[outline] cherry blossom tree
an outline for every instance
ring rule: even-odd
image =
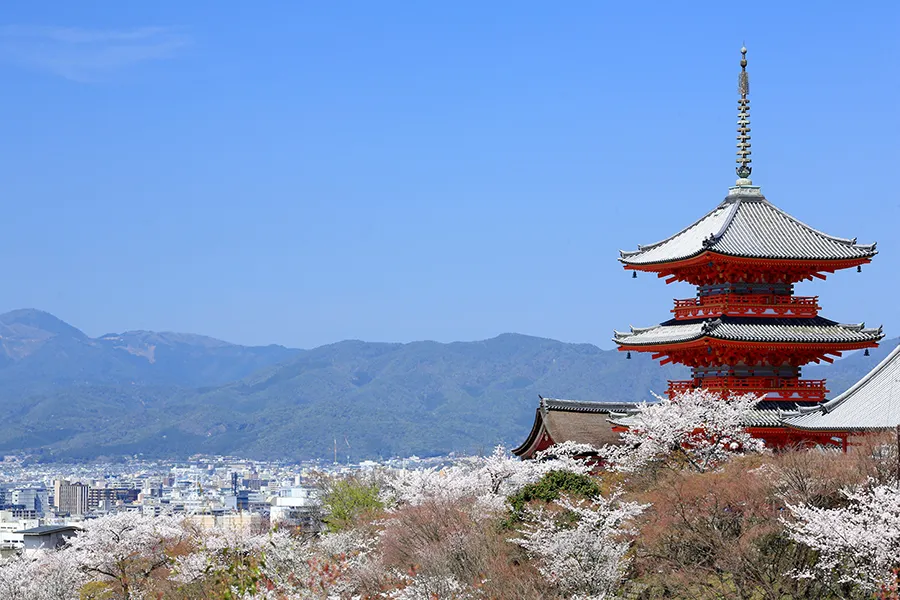
[[[28,557],[16,557],[0,564],[0,598],[7,600],[79,600],[79,589],[87,580],[79,569],[73,553],[66,551],[45,550]]]
[[[634,532],[629,526],[629,521],[641,514],[648,506],[637,503],[621,501],[617,492],[608,498],[601,497],[587,501],[562,500],[558,503],[565,513],[551,512],[543,507],[530,511],[530,521],[525,527],[520,538],[511,540],[526,549],[530,555],[538,559],[540,572],[566,594],[581,598],[601,599],[607,597],[621,581],[628,563],[626,556]],[[575,526],[571,525],[569,515],[577,519]]]
[[[62,552],[74,557],[81,571],[98,582],[105,582],[124,600],[130,600],[142,597],[152,576],[173,562],[167,550],[187,537],[188,533],[184,526],[175,518],[166,516],[147,516],[133,512],[121,512],[85,522],[85,529],[69,540],[68,546]]]
[[[285,530],[256,533],[246,528],[232,528],[217,527],[208,529],[196,528],[191,532],[193,550],[178,557],[172,565],[172,580],[183,585],[212,580],[219,581],[230,587],[235,598],[265,592],[289,594],[306,585],[310,574],[310,562],[313,556],[309,541],[293,535]]]
[[[486,457],[470,457],[460,459],[452,465],[441,469],[398,470],[389,473],[384,484],[385,498],[389,504],[406,504],[417,505],[427,500],[441,500],[450,502],[466,498],[474,499],[478,510],[492,513],[506,508],[506,499],[526,485],[536,482],[547,473],[554,470],[567,471],[584,474],[591,469],[585,462],[561,453],[554,459],[530,461],[522,461],[512,456],[501,446],[497,446],[492,454]]]
[[[34,580],[34,561],[23,557],[16,557],[0,564],[0,598],[11,600],[33,600],[31,584]]]
[[[640,404],[635,415],[628,417],[630,422],[627,430],[621,434],[623,444],[619,446],[605,446],[599,454],[617,470],[634,472],[656,464],[677,469],[687,468],[697,472],[704,472],[716,467],[735,453],[761,452],[764,447],[763,442],[752,437],[745,429],[747,422],[760,398],[752,394],[723,396],[702,388],[670,398],[657,396],[658,402]]]
[[[451,600],[479,600],[486,597],[480,590],[470,585],[462,583],[452,576],[441,577],[416,575],[412,576],[399,574],[397,589],[388,591],[384,596],[388,600],[432,600],[436,598]]]
[[[846,492],[848,505],[837,508],[821,508],[808,505],[787,505],[794,520],[782,520],[791,538],[817,551],[820,558],[812,568],[796,573],[798,577],[835,577],[839,583],[851,583],[870,589],[896,582],[896,570],[900,568],[900,489],[892,485],[878,485]]]

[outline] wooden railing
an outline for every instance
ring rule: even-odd
[[[700,387],[713,391],[743,393],[755,392],[767,394],[770,399],[815,401],[824,399],[829,390],[826,389],[826,380],[808,380],[793,378],[763,377],[727,377],[710,377],[687,380],[669,380],[668,385],[668,391],[670,395],[690,391]]]
[[[744,316],[780,318],[785,317],[799,317],[810,318],[816,316],[820,307],[817,302],[818,296],[806,297],[783,295],[738,294],[723,294],[675,301],[675,306],[672,310],[678,320],[724,316]]]

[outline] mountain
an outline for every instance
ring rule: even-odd
[[[355,456],[422,454],[482,450],[500,442],[512,444],[522,441],[529,430],[539,395],[600,400],[650,400],[652,390],[664,391],[667,377],[677,376],[679,368],[651,368],[649,356],[626,360],[621,352],[601,350],[589,344],[572,344],[515,334],[505,334],[489,340],[475,342],[390,344],[349,341],[313,349],[275,368],[265,370],[241,381],[198,396],[187,406],[172,407],[196,428],[190,433],[205,436],[204,447],[220,452],[235,444],[251,455],[321,456],[331,454],[336,439],[341,456],[348,451]]]
[[[0,387],[6,391],[20,394],[90,384],[126,385],[217,386],[244,377],[255,371],[294,356],[299,352],[279,346],[245,347],[197,335],[136,331],[91,338],[76,328],[45,312],[25,308],[0,315]]]
[[[7,417],[0,425],[0,452],[27,450],[49,460],[89,459],[142,453],[148,456],[183,456],[199,452],[266,458],[300,459],[332,456],[336,447],[341,459],[486,450],[496,443],[516,445],[528,434],[539,396],[593,400],[643,400],[665,389],[667,380],[687,377],[684,367],[660,366],[641,353],[628,360],[618,351],[509,333],[485,341],[448,343],[418,342],[404,344],[346,341],[303,351],[274,346],[250,348],[188,334],[129,332],[92,338],[46,313],[18,311],[0,316],[0,334],[5,362],[0,365],[0,395]],[[805,377],[829,377],[835,394],[855,382],[899,341],[891,340],[866,358],[859,351],[830,365],[807,367]]]

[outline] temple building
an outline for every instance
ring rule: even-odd
[[[754,393],[762,397],[747,430],[774,447],[803,440],[845,445],[850,434],[895,426],[900,417],[900,383],[890,385],[890,399],[885,399],[887,380],[900,381],[900,359],[896,351],[860,383],[828,403],[826,380],[802,378],[802,367],[810,363],[830,363],[847,352],[875,348],[883,337],[882,329],[858,324],[843,324],[821,316],[818,296],[795,296],[795,283],[823,279],[841,269],[861,269],[877,254],[876,245],[826,234],[791,216],[768,201],[751,179],[750,108],[746,48],[742,48],[738,83],[737,180],[717,207],[684,229],[659,242],[620,252],[619,262],[637,278],[639,272],[652,273],[669,283],[680,281],[697,286],[694,298],[675,300],[671,318],[657,325],[614,332],[613,340],[629,360],[632,352],[647,352],[662,364],[677,363],[691,367],[690,379],[668,382],[669,396],[701,387],[723,393]],[[629,413],[634,404],[541,400],[529,439],[513,452],[525,459],[551,444],[569,440],[587,443],[607,436],[610,417],[620,425],[622,413]],[[891,403],[891,411],[881,405]]]
[[[619,435],[613,428],[610,418],[616,414],[632,410],[637,404],[626,402],[595,402],[541,398],[532,428],[525,441],[511,452],[515,455],[525,459],[533,458],[535,454],[547,449],[553,445],[569,441],[588,444],[596,448],[608,444],[619,444]]]
[[[667,282],[682,281],[697,286],[696,297],[675,301],[671,319],[655,326],[614,333],[614,341],[622,352],[649,352],[663,364],[674,362],[691,367],[691,379],[669,382],[669,395],[700,387],[721,392],[754,393],[763,396],[756,422],[748,424],[752,434],[778,446],[789,441],[788,429],[781,424],[778,412],[809,407],[824,401],[828,391],[824,380],[802,379],[802,366],[811,362],[831,362],[845,352],[875,347],[883,336],[881,328],[868,328],[863,324],[842,324],[820,316],[818,298],[793,295],[795,282],[826,278],[827,274],[868,264],[877,252],[874,246],[820,232],[771,204],[749,178],[751,174],[749,78],[747,72],[746,48],[741,49],[738,110],[736,183],[716,208],[678,233],[659,242],[620,252],[620,261],[628,271],[653,273]]]

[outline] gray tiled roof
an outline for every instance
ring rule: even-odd
[[[802,409],[784,417],[783,423],[792,428],[807,430],[836,431],[856,431],[892,428],[900,424],[900,345],[880,363],[851,388],[833,399],[814,408]]]
[[[781,420],[782,412],[776,409],[760,409],[758,408],[751,411],[743,424],[747,427],[783,427]]]
[[[32,536],[47,535],[57,533],[61,533],[77,531],[83,530],[79,527],[71,525],[45,525],[27,529],[13,532],[13,533],[22,534],[26,536]]]
[[[688,342],[706,337],[734,341],[753,341],[777,343],[847,343],[877,341],[883,337],[882,328],[866,328],[864,324],[842,324],[820,317],[806,319],[792,318],[788,319],[732,317],[725,316],[715,319],[688,322],[671,320],[656,326],[644,328],[633,328],[628,332],[615,331],[613,341],[621,345],[638,346]]]
[[[785,427],[782,418],[786,411],[796,410],[798,406],[814,406],[814,402],[778,402],[762,400],[751,410],[744,423],[745,427]],[[612,424],[624,427],[632,427],[639,418],[639,412],[635,410],[613,413],[609,420]]]
[[[816,230],[779,209],[767,201],[756,188],[733,188],[732,193],[715,209],[690,226],[669,238],[651,245],[641,246],[635,251],[620,251],[620,261],[629,265],[643,265],[676,261],[694,257],[707,250],[726,255],[757,258],[829,260],[868,258],[876,254],[875,244],[857,244],[855,239],[845,239],[831,236]]]
[[[602,413],[616,412],[630,410],[637,404],[633,402],[609,402],[587,401],[569,400],[561,399],[541,398],[541,407],[553,411],[579,412]]]

